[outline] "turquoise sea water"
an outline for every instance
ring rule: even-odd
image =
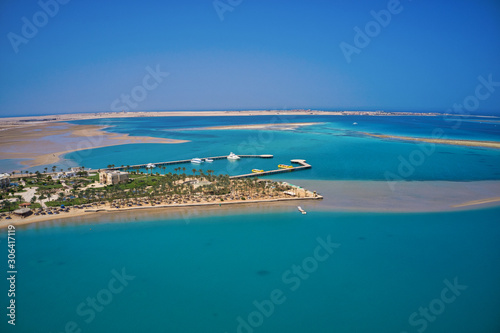
[[[5,314],[0,324],[0,332],[151,332],[409,332],[474,332],[495,333],[500,331],[500,245],[500,208],[440,213],[347,213],[310,211],[305,216],[283,208],[259,207],[252,211],[230,210],[201,215],[185,211],[182,220],[166,211],[154,218],[141,215],[82,222],[51,222],[18,227],[16,238],[18,277],[16,288],[17,326],[8,326]],[[304,180],[385,180],[387,171],[409,181],[450,180],[455,181],[500,180],[500,155],[498,150],[441,145],[428,147],[413,143],[376,139],[363,136],[360,132],[432,137],[433,130],[441,129],[448,138],[500,141],[499,124],[491,119],[471,118],[459,122],[438,117],[267,117],[180,117],[119,119],[84,121],[78,123],[111,125],[110,131],[135,135],[191,140],[181,144],[148,144],[116,146],[66,154],[66,164],[97,168],[110,164],[123,165],[221,155],[232,151],[238,154],[274,154],[274,159],[243,159],[233,164],[226,160],[198,165],[181,165],[189,174],[193,168],[233,174],[249,172],[252,168],[271,169],[294,158],[303,158],[313,165],[313,169],[279,175],[281,179]],[[281,122],[323,122],[291,131],[203,130],[199,127]],[[6,272],[7,247],[5,229],[0,234],[1,268]],[[402,175],[398,170],[403,160],[415,162],[417,156],[424,156],[423,160]],[[334,242],[330,254],[322,245]],[[8,291],[8,283],[2,278],[1,288]],[[5,309],[7,300],[4,293],[1,306]],[[459,285],[451,292],[450,285]]]
[[[433,131],[440,130],[441,137],[493,141],[500,141],[500,124],[491,121],[487,122],[482,118],[463,120],[452,120],[441,117],[396,117],[312,116],[260,116],[253,117],[179,117],[97,120],[76,122],[84,124],[106,124],[112,126],[109,131],[139,136],[150,136],[186,140],[191,142],[179,144],[154,144],[126,145],[93,149],[64,155],[70,164],[94,168],[106,167],[111,160],[116,166],[225,155],[232,151],[238,154],[273,154],[274,158],[270,160],[258,159],[245,159],[233,164],[225,160],[194,166],[190,164],[182,165],[189,174],[193,168],[206,170],[210,169],[220,173],[239,174],[248,173],[254,168],[267,170],[274,169],[281,163],[290,164],[290,159],[299,158],[305,159],[314,167],[310,170],[290,174],[286,177],[295,178],[333,180],[387,180],[387,172],[397,175],[404,180],[452,180],[456,181],[500,179],[500,153],[494,149],[439,145],[378,139],[364,136],[360,132],[380,133],[411,136],[432,137]],[[290,122],[323,122],[319,125],[303,127],[292,131],[218,130],[192,130],[206,126],[237,125],[252,123],[277,124]],[[172,172],[178,165],[169,168],[164,172]],[[400,172],[401,164],[409,166]]]
[[[160,219],[128,223],[56,224],[20,228],[17,232],[17,263],[19,272],[17,283],[17,324],[15,330],[7,326],[5,318],[0,323],[1,332],[62,332],[69,321],[85,332],[248,332],[239,325],[238,316],[255,325],[254,332],[415,332],[427,325],[425,332],[498,332],[500,327],[500,250],[498,246],[500,208],[456,213],[409,214],[329,213],[309,212],[308,216],[290,212],[275,212],[197,217],[179,220]],[[435,315],[431,315],[433,322],[418,314],[412,327],[408,317],[431,305]],[[446,282],[459,284],[457,295],[446,291],[444,296],[450,303],[440,301]],[[281,293],[273,312],[267,301],[273,291]],[[329,253],[322,247],[318,252],[319,240],[336,244]],[[113,281],[113,270],[128,277],[124,283]],[[96,300],[99,312],[86,305],[88,298]],[[264,306],[259,316],[255,302]],[[5,235],[0,244],[5,254]],[[7,287],[5,280],[0,284],[4,291]],[[316,252],[322,261],[313,259]],[[109,288],[120,291],[112,294]],[[294,265],[302,268],[294,272]]]

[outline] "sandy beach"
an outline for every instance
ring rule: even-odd
[[[322,197],[313,198],[313,197],[303,198],[292,197],[288,198],[261,199],[257,200],[238,200],[219,202],[211,202],[162,205],[146,205],[139,207],[111,208],[108,204],[99,206],[95,208],[81,209],[76,209],[72,208],[70,212],[50,215],[41,215],[37,216],[33,215],[24,218],[11,214],[12,219],[8,220],[4,219],[0,220],[0,228],[6,228],[9,224],[22,225],[42,222],[54,220],[65,220],[77,217],[90,217],[109,216],[113,214],[126,212],[131,214],[144,211],[162,211],[165,213],[173,210],[177,212],[184,212],[184,216],[189,215],[192,209],[198,209],[202,210],[206,208],[215,207],[224,207],[246,205],[255,207],[256,204],[265,204],[292,203],[295,205],[302,201],[321,200]]]
[[[130,136],[127,134],[111,133],[106,131],[107,126],[103,125],[80,125],[62,122],[33,125],[20,128],[18,127],[10,128],[0,131],[0,159],[27,159],[21,162],[26,168],[31,167],[54,164],[60,161],[60,156],[70,152],[103,147],[126,144],[147,143],[154,143],[169,144],[182,143],[188,141],[161,138],[134,136]]]

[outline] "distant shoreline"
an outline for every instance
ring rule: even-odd
[[[348,115],[371,116],[443,116],[446,114],[434,113],[401,112],[365,111],[334,111],[304,110],[301,109],[297,110],[271,110],[265,111],[261,110],[251,111],[253,110],[243,111],[172,111],[164,112],[154,111],[108,112],[86,113],[35,116],[7,117],[0,117],[0,130],[15,127],[26,127],[34,125],[57,122],[98,119],[121,118],[148,117],[171,117],[188,116],[192,117],[213,116],[252,116],[273,115],[277,116],[294,115],[334,115],[339,116]]]

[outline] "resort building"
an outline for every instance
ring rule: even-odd
[[[3,174],[0,174],[0,187],[8,187],[10,184],[10,174],[5,173],[1,173]]]
[[[127,182],[129,177],[127,172],[113,171],[105,171],[99,173],[99,182],[103,184],[112,185]]]
[[[52,175],[53,180],[54,179],[58,179],[74,177],[76,176],[76,173],[74,172],[59,172],[59,173]]]

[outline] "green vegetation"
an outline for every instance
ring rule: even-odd
[[[5,200],[1,202],[2,205],[0,209],[0,212],[11,212],[17,209],[19,209],[19,202],[11,202],[7,200]]]
[[[98,175],[89,176],[86,172],[78,172],[79,176],[57,180],[48,175],[38,173],[34,176],[27,176],[23,179],[26,184],[24,190],[33,187],[37,188],[35,195],[31,200],[32,208],[41,207],[40,203],[50,198],[45,204],[50,207],[96,204],[113,203],[113,205],[124,205],[134,201],[137,205],[140,201],[173,202],[197,202],[235,200],[246,200],[278,197],[283,196],[282,192],[291,188],[281,183],[268,181],[260,181],[256,178],[230,179],[229,175],[214,175],[213,170],[204,171],[200,169],[191,169],[192,174],[186,174],[186,167],[177,167],[174,172],[160,173],[131,171],[127,182],[113,185],[101,186],[91,186],[100,180]],[[19,195],[17,202],[2,201],[1,211],[11,211],[18,208],[23,199]],[[15,190],[10,187],[0,190],[0,199],[14,197],[11,192]]]

